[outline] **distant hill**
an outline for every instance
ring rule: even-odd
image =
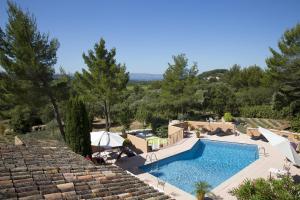
[[[130,73],[129,76],[130,76],[130,80],[133,81],[148,81],[161,80],[163,79],[163,75],[161,74],[155,74],[139,73]]]
[[[157,74],[139,73],[130,73],[129,76],[130,81],[151,81],[162,80],[163,78],[163,74]],[[206,71],[198,75],[200,79],[208,79],[211,77],[220,77],[220,78],[229,70],[225,69],[216,69],[214,70]],[[56,79],[60,77],[62,75],[58,74],[55,74],[54,77]],[[73,78],[74,76],[74,74],[68,74],[69,76]]]
[[[213,69],[215,70],[206,71],[200,74],[199,73],[199,78],[208,80],[212,78],[214,78],[218,79],[218,80],[224,76],[224,74],[229,70],[225,69]]]

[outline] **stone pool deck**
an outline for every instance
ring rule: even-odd
[[[258,147],[264,147],[266,151],[266,155],[260,154],[260,158],[212,190],[212,194],[208,195],[211,199],[215,199],[222,200],[220,199],[232,200],[237,199],[230,195],[228,191],[242,183],[244,179],[248,178],[252,179],[260,177],[266,178],[270,176],[269,169],[274,168],[282,169],[285,162],[285,157],[278,151],[267,143],[262,141],[251,140],[249,136],[242,134],[238,136],[231,135],[222,137],[213,135],[214,136],[205,135],[201,138],[213,140],[232,142],[258,145]],[[182,200],[197,199],[190,194],[185,192],[174,186],[170,184],[166,183],[164,187],[158,184],[157,178],[148,173],[145,173],[139,170],[139,166],[145,165],[147,154],[141,154],[135,157],[122,159],[116,164],[130,172],[146,183],[149,184],[171,196],[171,197],[175,199]],[[159,160],[179,153],[190,149],[198,140],[194,134],[189,138],[186,138],[180,142],[172,146],[156,151],[155,154]],[[292,166],[290,172],[292,176],[298,175],[298,178],[300,178],[300,168]]]

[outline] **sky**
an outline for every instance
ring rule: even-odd
[[[49,1],[27,0],[14,1],[24,9],[29,11],[36,17],[39,30],[50,34],[50,38],[57,38],[61,44],[57,53],[58,61],[55,66],[57,70],[61,65],[67,72],[73,73],[86,67],[81,55],[91,49],[103,36],[109,49],[115,47],[117,51],[117,61],[126,64],[127,70],[132,73],[143,73],[162,74],[172,61],[172,56],[185,53],[191,64],[196,61],[200,72],[220,68],[229,68],[234,64],[239,64],[243,67],[256,64],[262,67],[266,67],[265,60],[270,54],[269,47],[277,48],[277,44],[284,31],[300,23],[300,0],[179,0],[118,0],[53,0]],[[0,0],[0,25],[3,29],[7,21],[7,4],[5,0]]]

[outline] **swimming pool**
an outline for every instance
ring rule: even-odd
[[[143,170],[185,191],[194,195],[194,186],[197,181],[206,181],[214,188],[241,170],[259,158],[257,145],[240,144],[236,143],[222,142],[210,140],[205,140],[201,139],[195,144],[192,149],[158,161],[150,164],[139,167]]]

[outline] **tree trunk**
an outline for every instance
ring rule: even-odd
[[[52,94],[50,90],[50,89],[47,90],[49,91],[48,94],[49,97],[54,110],[55,117],[57,121],[60,132],[65,142],[66,137],[65,139],[65,134],[64,129],[61,118],[59,111],[58,106],[55,99]]]
[[[110,102],[107,103],[108,109],[107,108],[108,112],[108,130],[110,130],[111,126],[111,114],[110,107],[111,109],[110,104]]]
[[[108,106],[106,100],[104,100],[104,109],[105,119],[106,131],[109,132],[109,127],[110,129],[109,124],[109,119],[108,110]]]

